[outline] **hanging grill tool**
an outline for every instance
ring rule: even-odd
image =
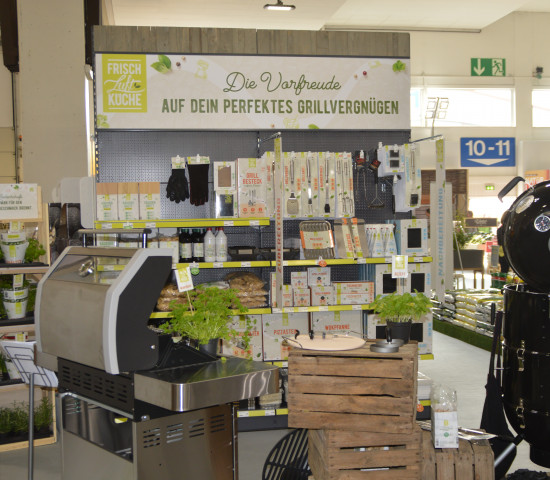
[[[355,183],[356,181],[355,189],[358,195],[362,195],[365,204],[367,204],[366,170],[366,162],[365,155],[363,150],[355,152]],[[363,193],[359,193],[361,189]]]
[[[380,161],[378,159],[378,154],[376,149],[374,149],[371,154],[373,159],[369,162],[367,162],[368,167],[374,174],[375,191],[375,195],[372,201],[368,204],[368,208],[378,209],[380,208],[384,208],[385,204],[379,196],[378,185],[379,187],[378,169],[380,165]]]
[[[292,153],[291,156],[289,168],[290,184],[290,195],[287,201],[287,215],[299,215],[299,201],[295,195],[295,189],[296,191],[295,182],[295,161],[296,161],[294,153]]]

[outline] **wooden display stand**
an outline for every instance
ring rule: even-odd
[[[477,479],[490,480],[494,480],[495,476],[494,465],[493,452],[489,443],[487,440],[470,441],[459,439],[459,449],[434,449],[431,432],[422,431],[422,480],[473,480]]]
[[[292,349],[289,355],[288,364],[289,373],[288,420],[289,427],[300,428],[346,430],[398,434],[414,433],[416,410],[416,399],[418,360],[417,343],[413,342],[401,347],[398,353],[375,353],[370,351],[371,341],[364,346],[358,349],[337,352],[331,351],[327,352],[319,351]]]

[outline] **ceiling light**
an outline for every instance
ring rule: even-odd
[[[296,7],[293,5],[285,5],[282,0],[277,0],[277,4],[268,4],[264,5],[264,9],[271,10],[287,11],[294,10]]]

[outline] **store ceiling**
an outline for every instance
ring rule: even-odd
[[[276,0],[103,0],[104,10],[104,24],[113,25],[229,28],[308,30],[335,29],[440,30],[482,29],[515,11],[550,12],[550,1],[546,0],[319,0],[284,0],[284,4],[296,4],[296,10],[289,12],[268,11],[262,8],[265,3],[276,3]]]

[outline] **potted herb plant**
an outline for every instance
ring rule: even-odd
[[[39,404],[34,410],[34,427],[35,431],[39,436],[44,437],[51,435],[51,425],[53,421],[53,407],[52,403],[49,398],[43,396]]]
[[[391,337],[403,339],[406,344],[409,341],[412,322],[419,319],[425,314],[429,312],[432,305],[431,300],[422,293],[416,291],[414,295],[410,293],[399,294],[395,292],[387,296],[378,295],[371,305],[372,310],[380,317],[380,319],[386,321],[387,328],[391,328]]]
[[[41,256],[46,254],[46,251],[43,246],[37,239],[33,237],[29,237],[23,243],[27,245],[24,251],[23,262],[26,263],[32,263],[38,260]],[[5,253],[8,252],[8,243],[3,247],[5,248],[0,249],[0,262],[6,262]]]
[[[171,301],[172,318],[159,327],[164,331],[189,340],[190,344],[210,354],[215,354],[220,339],[230,340],[235,337],[235,332],[230,328],[231,316],[235,314],[235,310],[239,314],[246,313],[247,309],[240,301],[235,289],[221,289],[214,287],[208,287],[204,288],[199,286],[189,293],[188,301],[179,302]],[[240,337],[241,341],[246,341],[246,335]]]

